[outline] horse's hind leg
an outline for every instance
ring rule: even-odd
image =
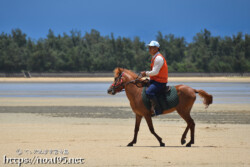
[[[189,143],[187,143],[186,147],[191,147],[191,144],[194,144],[194,139],[195,127],[195,123],[193,119],[192,120],[191,115],[189,119],[188,118],[188,123],[190,127],[191,135],[191,139]]]
[[[189,128],[188,124],[183,134],[181,139],[181,143],[182,145],[186,143],[186,139],[185,141],[186,137],[186,136],[190,127]]]
[[[186,146],[189,147],[191,147],[191,144],[194,144],[194,140],[195,126],[194,120],[191,118],[190,113],[191,109],[187,112],[183,112],[183,109],[182,112],[177,110],[177,111],[182,118],[186,121],[187,125],[187,126],[182,136],[181,140],[181,144],[185,144],[186,140],[185,139],[189,129],[190,129],[191,133],[191,139],[189,143],[188,142]]]

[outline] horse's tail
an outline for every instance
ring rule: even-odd
[[[207,93],[206,91],[202,90],[198,90],[194,89],[195,93],[198,93],[200,97],[202,97],[204,99],[203,102],[205,104],[206,108],[211,104],[212,104],[213,100],[213,96]]]

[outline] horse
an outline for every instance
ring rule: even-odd
[[[138,78],[139,76],[130,70],[122,68],[117,67],[114,71],[114,81],[108,89],[107,92],[109,94],[114,95],[124,90],[129,101],[132,109],[135,114],[135,122],[134,135],[133,140],[126,146],[133,146],[137,141],[137,137],[139,130],[141,120],[144,116],[150,131],[156,138],[159,142],[160,146],[164,147],[165,143],[162,142],[162,138],[155,132],[152,120],[151,113],[145,106],[142,100],[142,87],[138,86],[138,81],[143,82],[142,78]],[[190,141],[186,145],[186,147],[190,147],[195,141],[194,137],[195,131],[195,123],[190,114],[193,105],[196,99],[196,92],[203,98],[203,102],[207,108],[211,104],[213,100],[213,96],[209,94],[203,90],[197,90],[185,85],[176,85],[175,88],[176,88],[179,100],[179,103],[173,108],[163,111],[163,114],[166,114],[174,112],[176,110],[179,115],[187,122],[187,126],[181,138],[181,143],[183,146],[186,142],[186,136],[190,128],[191,133],[191,137]]]

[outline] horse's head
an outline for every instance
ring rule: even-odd
[[[117,67],[114,71],[114,81],[111,85],[108,90],[107,89],[108,94],[115,95],[115,94],[121,92],[125,87],[125,83],[127,82],[127,78],[126,80],[124,69],[118,68]]]

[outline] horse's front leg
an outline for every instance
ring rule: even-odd
[[[133,146],[134,143],[135,145],[137,141],[137,137],[140,125],[142,117],[142,116],[136,114],[136,119],[134,132],[134,136],[133,140],[126,146]]]
[[[148,115],[146,116],[145,117],[146,121],[148,125],[150,132],[156,137],[159,142],[161,147],[164,147],[165,145],[166,144],[162,142],[162,138],[160,137],[155,133],[152,121],[152,118]]]

